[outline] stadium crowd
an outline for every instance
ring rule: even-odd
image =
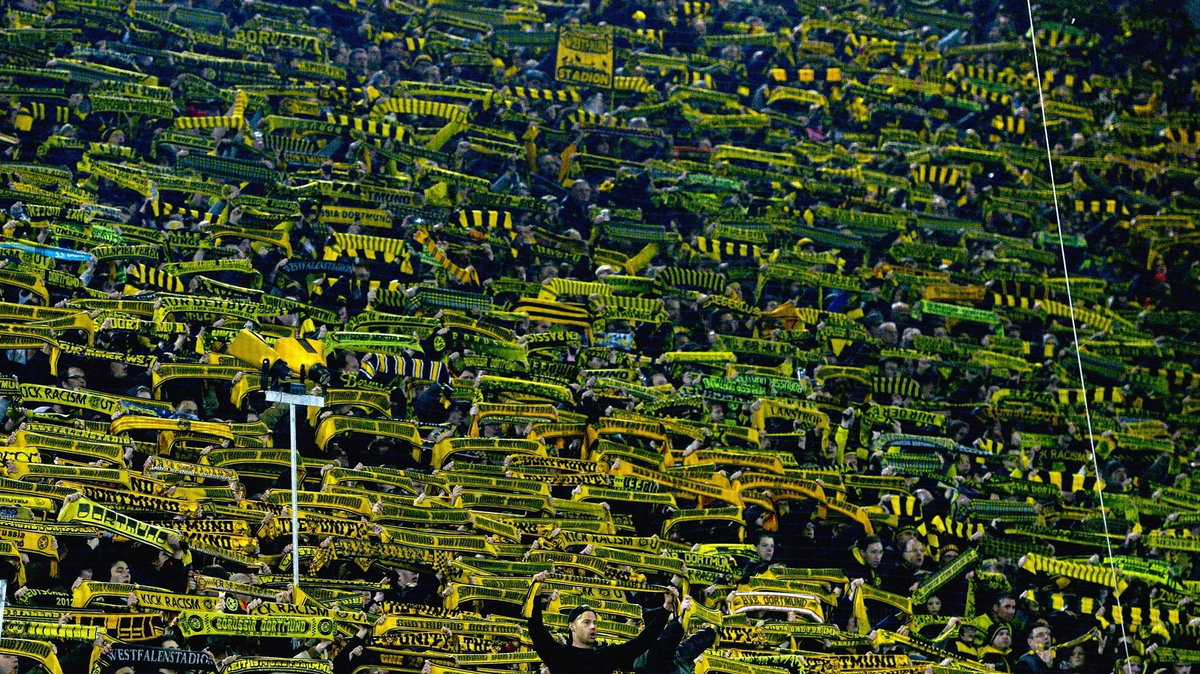
[[[6,435],[0,488],[0,577],[8,580],[0,639],[0,673],[366,672],[491,673],[502,671],[784,674],[831,672],[1188,672],[1200,659],[1200,487],[1193,475],[1200,448],[1200,383],[1196,38],[1190,19],[1168,0],[1052,0],[1029,7],[993,0],[688,0],[493,0],[234,1],[12,0],[0,36],[0,84],[9,112],[0,129],[0,398]],[[298,409],[266,401],[262,390],[281,388],[322,398]]]

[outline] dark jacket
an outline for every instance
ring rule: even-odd
[[[1051,674],[1052,670],[1051,666],[1047,664],[1033,652],[1027,652],[1018,659],[1012,671],[1018,674]]]
[[[691,674],[694,668],[693,661],[716,642],[716,631],[708,626],[683,640],[684,631],[679,619],[670,620],[660,636],[644,655],[640,656],[635,663],[635,671],[639,674]]]

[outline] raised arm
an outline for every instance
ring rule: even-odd
[[[545,660],[548,653],[552,652],[558,644],[546,628],[543,621],[543,612],[540,597],[542,583],[548,574],[544,571],[533,576],[529,598],[526,605],[528,609],[529,618],[527,624],[529,634],[534,650]]]

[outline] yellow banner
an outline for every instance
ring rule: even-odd
[[[555,79],[559,81],[578,83],[607,89],[613,86],[614,55],[613,44],[613,32],[611,26],[595,27],[568,24],[560,27],[558,35],[555,71]]]
[[[66,503],[58,516],[58,522],[85,522],[145,544],[170,552],[175,551],[168,541],[173,536],[177,536],[176,532],[169,529],[145,523],[99,505],[86,499],[79,499]]]
[[[292,616],[275,616],[188,612],[180,613],[178,624],[184,636],[189,638],[196,634],[215,634],[245,636],[307,638],[332,639],[336,633],[336,623],[333,619]]]

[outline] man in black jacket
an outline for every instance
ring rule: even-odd
[[[640,674],[691,674],[694,670],[694,662],[701,654],[715,643],[717,634],[715,629],[710,626],[706,626],[684,640],[684,628],[680,617],[669,621],[658,640],[635,662],[635,673]],[[691,597],[684,597],[681,603],[679,612],[681,616],[687,612],[691,601]]]
[[[636,658],[647,650],[661,634],[667,622],[666,608],[671,602],[670,595],[664,605],[664,610],[654,609],[645,612],[643,630],[634,638],[624,643],[606,646],[597,646],[597,613],[587,606],[582,604],[571,611],[568,619],[569,643],[565,644],[554,638],[545,627],[542,616],[542,606],[538,596],[541,584],[548,575],[544,570],[534,576],[530,591],[533,598],[528,625],[529,634],[534,648],[551,674],[610,674],[619,669],[629,669]]]
[[[1027,633],[1026,639],[1029,651],[1020,657],[1017,661],[1013,671],[1019,674],[1049,674],[1052,670],[1051,664],[1054,659],[1054,650],[1051,645],[1051,629],[1046,623],[1040,622],[1032,625]]]

